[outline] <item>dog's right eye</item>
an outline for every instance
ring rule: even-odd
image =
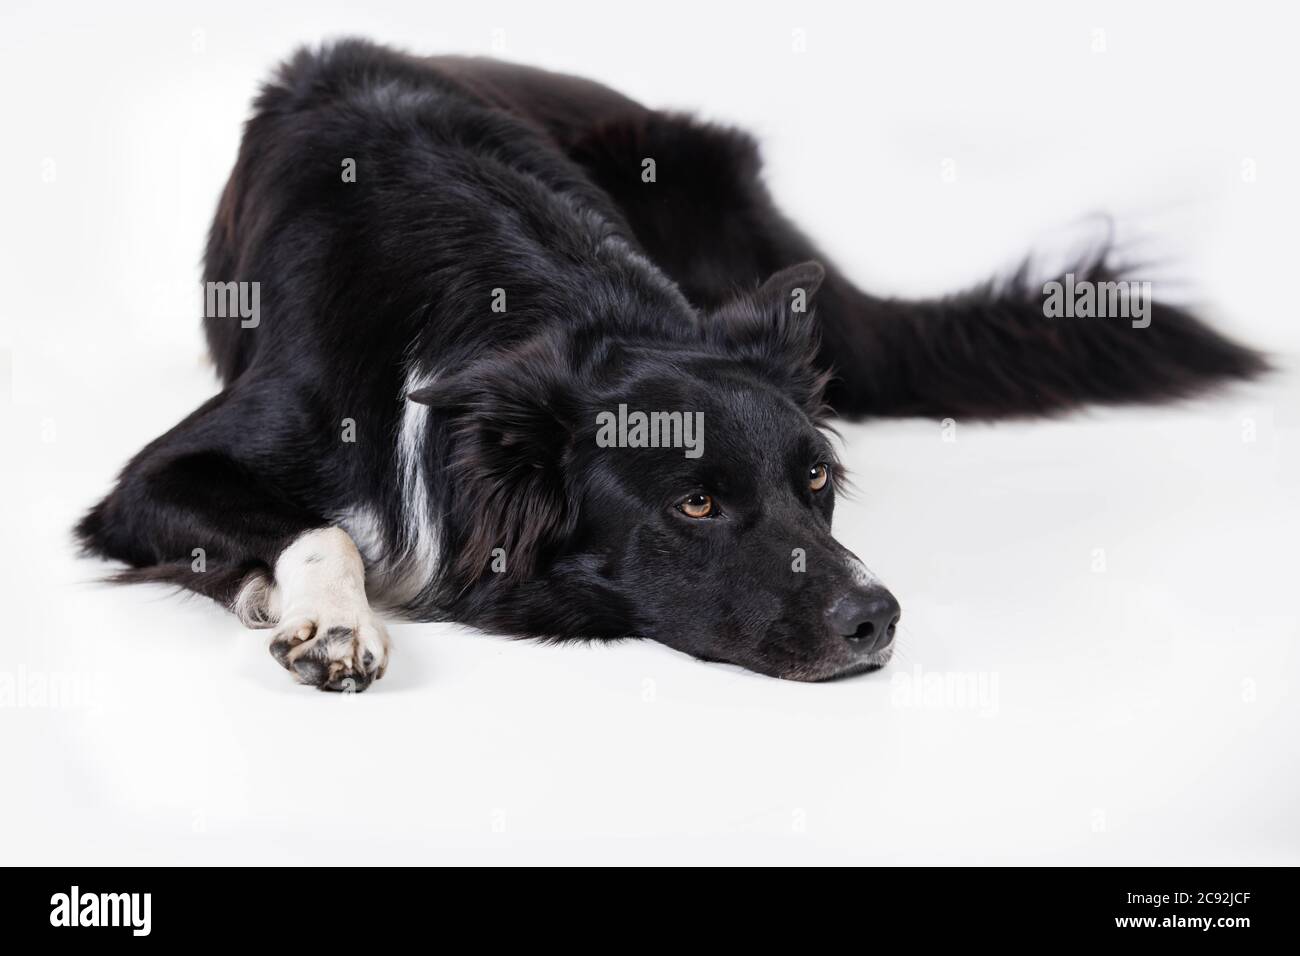
[[[712,497],[703,493],[698,493],[689,496],[677,504],[678,510],[689,517],[697,519],[708,518],[713,514],[715,509]]]

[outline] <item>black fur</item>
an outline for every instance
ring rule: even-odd
[[[224,385],[222,392],[138,454],[76,530],[88,550],[129,565],[118,579],[172,582],[230,605],[249,582],[267,585],[278,554],[302,532],[368,516],[374,532],[362,544],[374,592],[417,578],[390,602],[415,619],[447,618],[511,634],[567,638],[649,637],[697,655],[789,678],[818,679],[883,664],[896,607],[880,585],[862,578],[829,531],[838,471],[821,427],[830,405],[839,416],[922,415],[989,418],[1061,412],[1085,402],[1162,401],[1263,370],[1263,360],[1174,308],[1158,305],[1147,330],[1108,320],[1049,320],[1025,274],[941,301],[916,303],[873,298],[853,287],[775,207],[761,182],[758,150],[746,134],[651,110],[589,81],[483,60],[413,57],[352,40],[292,57],[260,94],[210,233],[204,279],[261,283],[261,324],[206,317],[207,338]],[[595,416],[618,407],[704,412],[706,454],[694,461],[677,449],[597,448]],[[713,496],[717,514],[690,519],[674,506],[695,493]],[[421,526],[439,526],[437,560],[426,562]],[[817,315],[791,309],[793,290],[813,294]],[[830,466],[829,487],[812,492],[809,468]],[[1094,279],[1108,275],[1104,256],[1076,271]],[[356,159],[356,183],[340,176],[343,159]],[[656,160],[656,182],[641,180],[644,158]],[[339,440],[344,421],[355,422],[356,442]],[[506,293],[506,312],[491,311],[496,289]],[[203,548],[207,568],[194,570],[193,549]],[[807,571],[791,568],[798,548]]]

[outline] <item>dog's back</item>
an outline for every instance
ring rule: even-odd
[[[205,260],[205,284],[258,283],[263,324],[230,322],[228,314],[204,316],[209,346],[224,381],[232,381],[252,365],[260,350],[289,347],[312,353],[324,342],[348,341],[350,367],[378,344],[371,367],[389,365],[392,353],[428,347],[471,351],[482,346],[483,323],[457,322],[458,316],[488,302],[470,301],[491,271],[487,289],[573,281],[600,288],[600,275],[566,275],[564,263],[580,260],[591,241],[627,233],[618,211],[534,121],[504,109],[488,78],[504,67],[457,59],[419,60],[362,42],[346,42],[318,51],[302,51],[285,64],[259,96],[211,229]],[[492,342],[507,343],[541,317],[517,307],[498,314],[490,329]],[[412,286],[411,259],[418,259],[420,283]],[[506,70],[503,75],[518,81],[523,72]]]

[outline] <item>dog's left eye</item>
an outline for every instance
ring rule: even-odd
[[[808,473],[809,487],[813,492],[817,492],[823,489],[828,483],[830,474],[827,466],[821,462],[811,467]]]

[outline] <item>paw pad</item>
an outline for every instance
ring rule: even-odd
[[[324,690],[357,694],[367,689],[374,680],[383,675],[387,660],[387,636],[378,622],[357,626],[335,624],[323,627],[316,621],[297,621],[289,624],[277,631],[270,643],[269,650],[273,657],[294,676],[298,682]]]

